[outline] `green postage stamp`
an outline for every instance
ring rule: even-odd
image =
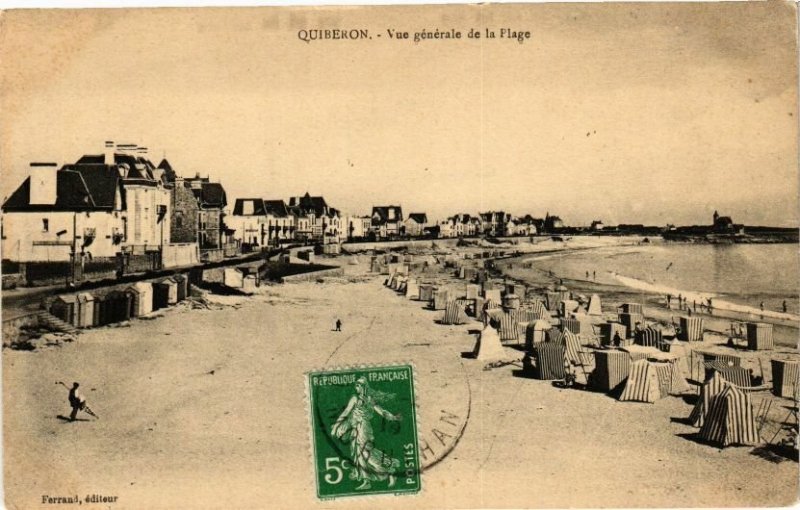
[[[417,493],[421,486],[413,370],[410,364],[313,372],[308,374],[309,396],[317,497],[322,498],[361,495]]]

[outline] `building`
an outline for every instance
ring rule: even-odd
[[[507,224],[510,220],[510,215],[509,215],[502,211],[490,211],[479,215],[481,222],[482,233],[485,235],[494,237],[507,235],[506,228]]]
[[[482,233],[481,221],[479,217],[470,215],[471,214],[459,213],[447,219],[450,224],[450,228],[453,237],[470,237]]]
[[[291,211],[283,200],[264,200],[264,208],[266,215],[267,241],[269,245],[276,246],[283,242],[291,241],[295,239],[296,221],[296,215]]]
[[[369,234],[371,225],[371,218],[368,216],[353,216],[342,216],[341,219],[342,230],[344,231],[344,238],[348,241],[354,241],[363,240],[367,238]]]
[[[198,173],[194,178],[184,178],[184,186],[190,189],[194,195],[199,208],[198,215],[198,242],[201,250],[214,250],[223,248],[225,228],[224,220],[225,214],[224,210],[227,205],[227,198],[224,188],[220,183],[210,182],[209,177],[201,177]]]
[[[403,235],[405,231],[403,219],[402,206],[388,205],[390,206],[373,206],[371,218],[371,229],[376,238],[383,239],[389,239]]]
[[[234,203],[232,215],[227,220],[228,224],[235,232],[236,241],[241,245],[244,251],[248,251],[253,247],[267,246],[268,241],[267,220],[266,209],[263,198],[237,198]]]
[[[564,228],[564,224],[560,217],[553,215],[552,217],[548,212],[546,215],[544,220],[543,231],[548,233],[557,232]]]
[[[744,234],[744,225],[734,224],[730,216],[720,216],[715,209],[713,216],[713,233],[718,234]]]
[[[595,231],[600,231],[604,229],[604,225],[602,221],[600,220],[595,220],[591,222],[590,230]]]
[[[340,215],[338,210],[329,206],[322,196],[311,196],[308,192],[304,195],[299,197],[291,197],[288,206],[298,218],[297,237],[303,240],[326,243],[336,243],[341,242],[340,236],[342,232],[340,222]],[[302,222],[302,229],[299,221],[300,217],[305,217],[307,221]]]
[[[422,235],[424,229],[428,224],[428,219],[426,213],[410,213],[404,222],[405,234],[412,237],[418,237]]]
[[[117,153],[113,142],[106,142],[105,153],[97,155],[84,155],[76,163],[65,165],[56,171],[56,163],[32,163],[29,176],[4,203],[3,258],[19,262],[40,261],[69,261],[73,255],[88,259],[115,257],[119,252],[142,253],[150,251],[161,251],[171,240],[171,223],[168,217],[171,204],[171,184],[165,180],[165,172],[140,155],[145,149],[126,146]]]

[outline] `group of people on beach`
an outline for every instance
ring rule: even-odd
[[[688,298],[679,293],[675,299],[671,294],[667,294],[666,299],[667,307],[672,310],[672,300],[676,299],[677,301],[678,310],[685,310],[690,317],[693,313],[697,313],[698,304],[696,300],[692,300],[691,307],[688,303]],[[712,298],[707,298],[704,304],[701,300],[700,304],[701,312],[704,308],[709,315],[713,314],[713,305]]]

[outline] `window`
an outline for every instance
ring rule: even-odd
[[[42,221],[42,231],[44,232],[48,232],[49,230],[49,219],[47,218],[43,218]]]

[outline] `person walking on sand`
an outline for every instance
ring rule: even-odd
[[[69,402],[72,409],[69,419],[71,421],[75,421],[78,411],[84,409],[86,404],[86,400],[84,396],[78,391],[79,386],[79,382],[74,382],[72,388],[69,389]]]
[[[680,293],[678,296],[678,302],[679,310],[682,310],[682,296]]]
[[[763,318],[764,307],[764,303],[765,302],[761,301],[759,306],[761,313],[761,317]]]
[[[335,323],[335,331],[337,332],[341,332],[342,321],[341,320],[337,318],[336,322]]]
[[[592,272],[593,278],[593,280],[597,281],[596,280],[596,270],[593,270]]]
[[[670,310],[671,308],[671,298],[672,298],[671,294],[667,294],[666,297],[667,306]]]
[[[697,305],[696,300],[693,300],[693,307],[692,307],[695,313],[697,312]]]
[[[787,313],[787,303],[785,299],[782,303],[782,309],[783,313]]]

